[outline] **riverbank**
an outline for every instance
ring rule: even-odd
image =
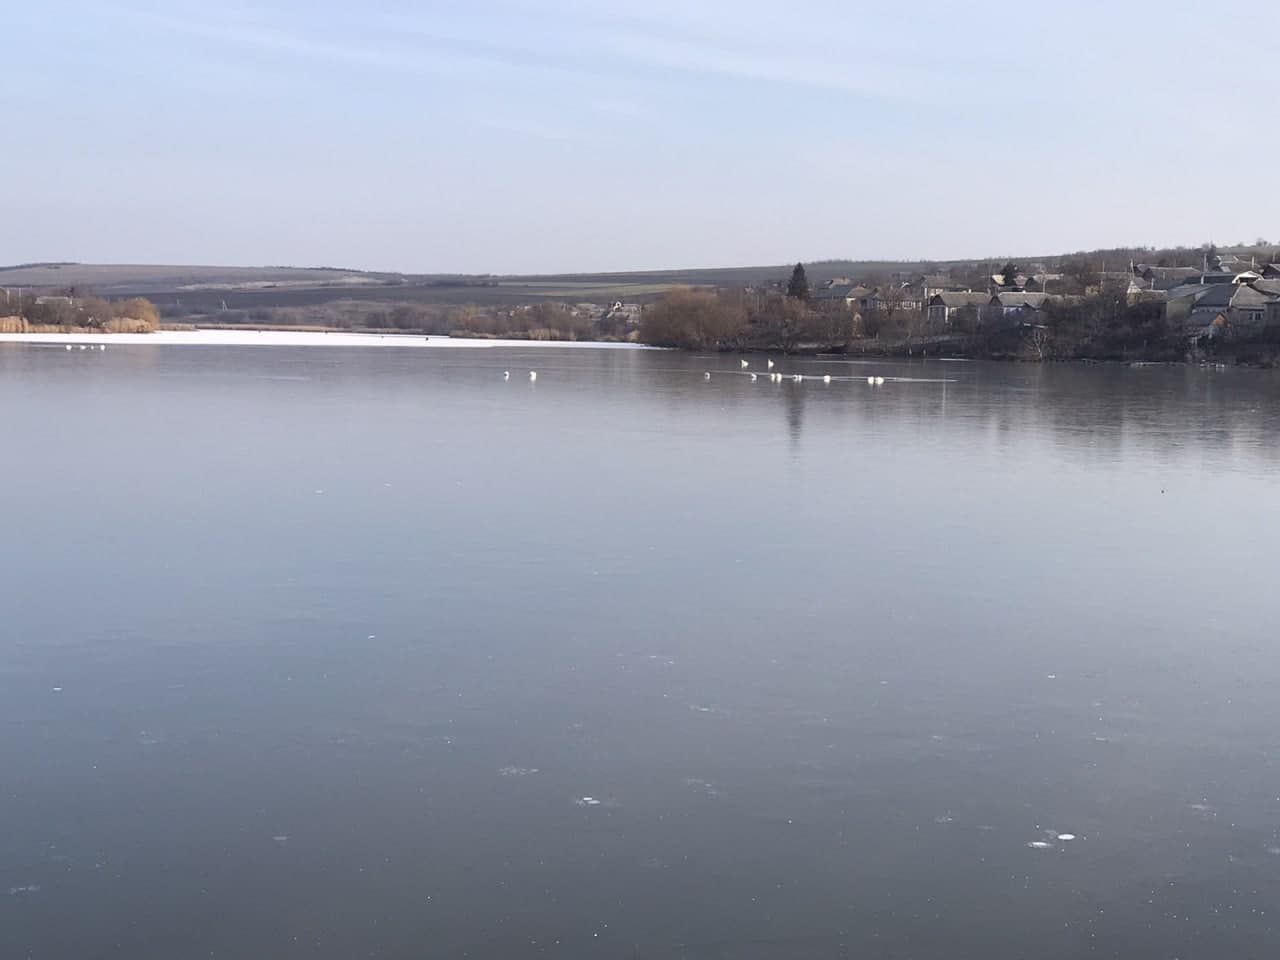
[[[84,345],[120,346],[217,346],[433,348],[475,348],[516,347],[543,348],[652,349],[639,344],[597,341],[566,341],[477,339],[398,334],[363,334],[339,332],[225,329],[201,330],[161,330],[150,333],[0,333],[0,342],[56,347]]]

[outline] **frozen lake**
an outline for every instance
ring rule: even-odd
[[[466,342],[481,349],[249,349],[226,342],[125,344],[100,352],[0,343],[5,510],[0,555],[0,956],[43,960],[233,958],[811,958],[1101,957],[1131,960],[1277,956],[1280,889],[1279,665],[1274,535],[1280,511],[1280,379],[1275,374],[1171,368],[859,363],[778,359],[779,384],[733,357]]]

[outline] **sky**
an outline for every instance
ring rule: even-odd
[[[1275,101],[1274,28],[1264,17],[1176,0],[1077,0],[1023,4],[944,0],[492,0],[201,2],[142,0],[0,0],[7,62],[0,97],[7,146],[0,150],[0,264],[39,261],[327,266],[419,272],[530,273],[766,264],[818,259],[933,259],[1046,254],[1102,247],[1280,239],[1280,192],[1274,189],[1280,127],[1267,112]]]

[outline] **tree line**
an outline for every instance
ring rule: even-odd
[[[750,292],[681,288],[672,291],[643,313],[639,339],[649,345],[708,351],[766,350],[901,354],[927,353],[989,358],[1058,359],[1182,359],[1190,347],[1180,324],[1167,322],[1163,304],[1147,301],[1129,302],[1124,291],[1113,289],[1047,303],[1040,309],[1008,315],[999,307],[972,306],[956,312],[945,325],[931,323],[927,309],[903,309],[890,292],[876,310],[862,313],[841,300],[812,302],[803,268],[798,266],[782,290]]]
[[[548,302],[510,307],[352,301],[336,301],[330,303],[304,306],[262,307],[197,315],[183,315],[183,321],[215,324],[321,328],[357,331],[388,331],[440,336],[550,340],[626,339],[633,333],[624,320],[598,317],[556,302]]]
[[[71,293],[59,296],[20,295],[6,291],[4,303],[0,303],[0,323],[7,332],[150,332],[159,328],[161,320],[158,309],[146,298],[133,298],[111,302],[96,296]]]

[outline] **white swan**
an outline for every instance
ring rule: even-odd
[[[749,367],[749,361],[745,360],[740,361],[741,368],[745,369]]]
[[[757,374],[753,373],[749,375],[752,383],[757,381]]]
[[[769,359],[767,362],[767,368],[771,370],[774,368],[775,364],[773,360]]]
[[[503,379],[505,380],[509,380],[510,376],[510,372],[508,371],[504,371],[503,375]]]
[[[824,384],[829,384],[832,382],[832,378],[830,374],[824,375],[823,380]]]
[[[709,372],[705,372],[704,375],[704,380],[710,381],[711,377],[711,373]]]
[[[530,381],[536,381],[537,377],[536,371],[530,371],[529,376]]]
[[[867,383],[870,385],[874,385],[876,382],[876,378],[873,376],[867,376]]]
[[[877,376],[875,379],[876,385],[883,385],[886,379],[882,376]]]

